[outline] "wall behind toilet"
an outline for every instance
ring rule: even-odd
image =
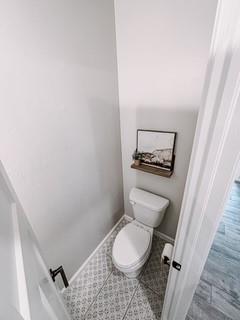
[[[123,170],[124,192],[125,213],[132,216],[132,209],[128,199],[130,190],[134,185],[169,198],[171,203],[164,220],[159,230],[174,238],[176,230],[187,173],[204,78],[208,56],[216,8],[217,0],[188,1],[140,0],[115,0],[115,9],[119,86]],[[174,174],[170,179],[136,171],[130,168],[132,154],[136,146],[136,128],[177,131],[176,160]]]

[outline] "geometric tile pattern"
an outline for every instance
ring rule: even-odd
[[[196,291],[188,313],[188,320],[199,320],[197,319],[211,320],[215,319],[222,320],[240,320],[240,183],[234,183],[231,193],[223,214],[218,230],[216,234],[203,271],[201,277],[200,282]]]
[[[126,316],[124,319],[129,320],[147,320],[147,319],[151,320],[160,319],[163,302],[163,299],[160,297],[154,292],[145,286],[144,284],[140,283],[138,287],[131,303],[127,311]]]
[[[125,219],[123,219],[118,225],[116,228],[106,240],[102,246],[101,249],[104,253],[109,255],[111,258],[112,251],[112,247],[115,239],[120,230],[129,222]]]
[[[122,273],[113,266],[111,255],[113,242],[117,234],[128,222],[124,218],[114,231],[103,244],[94,256],[67,290],[65,290],[63,296],[70,314],[73,320],[99,320],[103,319],[110,320],[120,320],[124,319],[129,320],[155,320],[161,318],[161,312],[163,303],[169,268],[168,266],[161,263],[161,255],[165,241],[153,235],[153,242],[151,255],[142,272],[137,279],[129,279]]]
[[[169,269],[169,266],[161,263],[161,254],[163,250],[164,246],[164,241],[158,238],[154,237],[153,242],[153,250],[145,270],[141,279],[142,282],[158,294],[163,298],[164,297],[166,288]]]
[[[102,289],[96,300],[90,309],[87,314],[86,319],[114,319],[122,319],[126,311],[135,290],[138,284],[138,280],[134,279],[129,279],[122,274],[122,273],[115,269]]]
[[[82,319],[93,300],[97,295],[99,291],[112,271],[112,265],[111,258],[99,251],[91,260],[86,266],[77,279],[68,288],[64,293],[64,297],[66,302],[66,305],[73,320],[78,320]]]

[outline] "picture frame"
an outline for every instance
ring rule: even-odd
[[[153,167],[168,171],[172,171],[174,166],[176,137],[177,133],[176,132],[166,131],[149,130],[141,129],[137,129],[137,152],[141,154],[141,163]]]

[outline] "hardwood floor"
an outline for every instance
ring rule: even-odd
[[[240,320],[240,183],[235,182],[233,186],[230,197],[227,204],[220,224],[203,271],[200,282],[196,291],[187,316],[186,320]]]

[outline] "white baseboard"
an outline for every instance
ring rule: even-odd
[[[176,241],[172,238],[157,230],[154,230],[154,235],[174,245],[174,241]],[[125,214],[124,217],[126,220],[130,222],[133,221],[133,218]]]
[[[157,230],[154,230],[154,235],[168,242],[169,243],[173,244],[174,245],[175,240],[167,235]]]
[[[124,213],[124,218],[128,221],[130,222],[134,220],[133,218],[125,214]]]
[[[117,222],[110,231],[99,244],[94,250],[83,263],[76,272],[71,278],[69,281],[70,286],[71,284],[78,276],[83,269],[88,263],[90,260],[95,254],[103,244],[113,232],[116,228],[121,222],[125,217],[124,214]],[[63,293],[66,289],[67,288],[64,288],[60,291]]]

